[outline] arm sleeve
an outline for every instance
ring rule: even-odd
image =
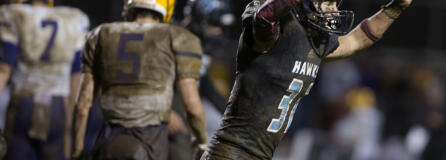
[[[76,51],[81,50],[85,43],[87,34],[88,34],[88,30],[90,25],[89,24],[89,20],[87,15],[86,15],[81,11],[77,10],[79,16],[78,17],[76,20],[76,24],[78,25],[76,32],[77,33],[79,33],[79,39],[76,45]]]
[[[98,40],[100,29],[99,27],[95,29],[87,35],[87,40],[84,47],[82,51],[81,60],[82,64],[81,65],[81,69],[83,73],[93,73],[93,69],[95,60],[95,53],[97,52]]]
[[[1,43],[0,50],[1,48],[0,55],[0,62],[5,63],[12,67],[13,66],[15,65],[18,58],[19,52],[19,48],[18,46],[11,43],[5,42],[2,41]]]
[[[72,72],[72,74],[81,72],[81,51],[77,51],[75,54],[72,64],[71,74]]]
[[[71,72],[72,74],[81,72],[82,68],[81,69],[82,59],[81,57],[82,53],[82,49],[86,43],[86,39],[88,31],[89,25],[89,21],[88,16],[83,13],[83,12],[79,10],[79,15],[80,15],[77,21],[78,21],[78,28],[79,36],[80,36],[75,49],[76,49],[74,57],[72,63],[72,68]]]
[[[190,78],[198,79],[200,76],[200,69],[202,64],[201,60],[202,56],[202,52],[201,43],[198,37],[197,37],[190,32],[182,28],[174,27],[171,32],[172,46],[174,53],[175,57],[176,69],[176,75],[177,79]]]
[[[12,16],[10,13],[11,11],[6,10],[6,8],[0,8],[0,62],[5,63],[11,66],[14,66],[18,58],[20,50],[18,43],[18,34],[16,30]]]

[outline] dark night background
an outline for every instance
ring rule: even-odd
[[[412,5],[390,29],[389,32],[380,44],[399,47],[418,49],[428,48],[431,49],[445,49],[446,43],[446,34],[445,30],[446,26],[445,22],[446,18],[446,1],[440,0],[414,0]],[[56,0],[56,5],[65,5],[77,7],[81,9],[89,15],[91,21],[92,27],[96,26],[101,23],[121,20],[122,0]],[[384,4],[388,1],[382,0],[375,1],[357,0],[344,0],[342,7],[344,9],[351,9],[355,11],[356,17],[356,24],[366,17],[367,17],[379,10],[380,5]],[[250,2],[250,0],[232,0],[232,7],[234,11],[234,15],[239,18],[246,4]],[[180,7],[185,4],[186,0],[177,1],[177,7]]]
[[[347,121],[354,109],[346,107],[343,97],[355,85],[370,87],[376,95],[377,104],[375,105],[378,120],[368,119],[367,122],[375,122],[381,125],[371,132],[378,134],[375,139],[370,135],[361,138],[378,142],[380,151],[375,153],[382,157],[377,159],[441,159],[446,153],[442,145],[446,144],[446,104],[444,100],[446,74],[446,0],[413,0],[412,4],[390,28],[379,42],[359,55],[344,61],[324,64],[316,84],[310,95],[302,101],[296,114],[291,130],[276,152],[275,160],[293,155],[295,147],[292,142],[304,128],[309,128],[321,134],[311,150],[311,154],[313,158],[326,155],[326,151],[337,153],[334,159],[346,159],[345,155],[354,156],[355,147],[340,147],[334,138],[335,132],[342,129],[342,122]],[[233,82],[235,57],[238,37],[241,31],[240,17],[246,5],[251,0],[220,0],[230,3],[233,15],[236,19],[232,25],[223,27],[225,37],[213,44],[213,41],[203,40],[205,50],[213,59],[209,72],[221,93],[227,97]],[[80,8],[89,15],[92,28],[102,23],[121,20],[122,0],[56,0],[56,4],[61,4]],[[359,24],[363,19],[372,15],[379,10],[380,6],[389,2],[385,0],[344,0],[341,8],[355,11],[355,24]],[[415,126],[422,126],[430,135],[424,150],[414,153],[401,149],[410,146],[404,141]],[[177,1],[176,11],[176,17],[182,17],[181,10],[188,1]],[[334,93],[329,91],[332,84],[336,85]],[[431,120],[432,115],[440,115],[438,119]],[[347,154],[338,148],[347,148]],[[349,130],[355,136],[356,130]],[[396,148],[400,148],[400,152],[395,152]]]
[[[316,139],[307,158],[328,160],[341,159],[362,159],[354,157],[359,146],[343,144],[350,141],[354,142],[359,141],[351,138],[357,136],[372,143],[367,143],[378,148],[368,150],[376,154],[374,159],[404,160],[421,159],[429,160],[446,159],[446,110],[446,0],[413,0],[412,5],[396,21],[385,34],[383,38],[370,48],[351,58],[337,62],[323,64],[316,83],[309,96],[303,99],[296,113],[292,126],[276,152],[275,159],[295,158],[296,148],[294,140],[299,139],[305,129],[310,129]],[[216,26],[197,28],[203,33],[197,33],[202,40],[204,51],[213,59],[208,71],[216,88],[224,97],[228,97],[233,82],[236,50],[238,37],[242,29],[240,17],[246,5],[251,0],[213,0],[227,3],[235,18],[234,24],[227,26]],[[103,23],[123,20],[121,16],[123,0],[55,0],[55,5],[65,5],[79,8],[89,15],[91,29]],[[360,120],[355,120],[356,108],[346,106],[347,100],[346,95],[357,87],[369,87],[376,96],[376,104],[368,109],[366,115],[358,116]],[[359,24],[363,19],[371,16],[379,10],[380,6],[390,2],[386,0],[344,0],[341,9],[353,10],[355,14],[355,24]],[[415,142],[422,142],[424,136],[418,132],[411,132],[419,126],[429,134],[422,150],[418,152],[411,150],[410,135],[414,134]],[[175,17],[180,20],[182,16],[182,10],[188,1],[184,0],[178,0]],[[204,35],[217,29],[222,29],[222,35]],[[355,128],[342,130],[354,125],[356,121],[362,129]],[[359,123],[361,118],[365,118],[365,124]],[[368,131],[374,135],[360,134]],[[211,0],[196,0],[200,1],[213,1]],[[334,138],[340,135],[341,138]]]

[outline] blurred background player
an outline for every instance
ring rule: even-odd
[[[4,88],[7,82],[11,81],[11,100],[8,108],[6,134],[8,141],[8,148],[7,159],[66,159],[70,154],[70,127],[74,101],[77,94],[80,77],[80,51],[85,41],[84,37],[89,25],[88,17],[84,13],[77,9],[66,7],[49,8],[54,2],[43,0],[31,0],[29,1],[13,1],[17,3],[30,3],[19,5],[5,5],[0,8],[0,31],[2,49],[0,67],[0,92]]]
[[[202,159],[271,159],[278,144],[290,126],[298,104],[301,98],[309,93],[317,76],[321,61],[334,60],[348,57],[370,46],[381,38],[383,34],[404,9],[410,5],[411,0],[395,0],[386,5],[377,13],[373,16],[364,20],[358,27],[350,31],[353,20],[353,11],[339,11],[338,6],[340,2],[335,0],[271,0],[266,2],[262,0],[253,0],[247,7],[243,16],[244,31],[241,36],[237,58],[237,76],[222,124],[209,146],[209,150],[203,155]]]
[[[205,117],[203,108],[200,99],[196,82],[200,74],[202,48],[198,38],[183,28],[168,24],[173,11],[174,1],[170,0],[130,0],[124,3],[124,19],[129,22],[118,22],[100,25],[89,36],[82,57],[84,77],[75,118],[74,152],[73,157],[79,157],[83,148],[83,142],[89,110],[92,105],[94,91],[100,91],[101,107],[106,123],[98,138],[93,155],[95,159],[167,159],[167,124],[169,117],[174,85],[176,86],[184,102],[187,115],[187,119],[196,138],[194,143],[203,150],[206,146],[207,141]]]
[[[201,39],[203,50],[202,63],[202,67],[200,72],[199,89],[200,98],[206,113],[206,126],[209,140],[218,127],[222,116],[226,106],[226,100],[218,90],[210,74],[209,70],[213,61],[220,61],[224,59],[220,57],[213,59],[212,56],[220,53],[228,55],[222,48],[230,48],[236,45],[228,46],[224,37],[223,28],[229,25],[229,21],[222,17],[232,17],[232,12],[230,6],[230,1],[226,0],[190,0],[184,2],[186,6],[182,7],[180,2],[176,4],[172,23],[175,23],[185,27]],[[168,125],[169,137],[169,160],[188,160],[202,157],[194,154],[195,148],[191,148],[191,137],[186,124],[186,117],[183,105],[180,96],[176,92],[172,105],[171,120]]]
[[[191,142],[191,138],[188,126],[184,123],[187,119],[184,109],[184,105],[181,100],[181,96],[176,92],[173,99],[171,117],[170,121],[168,125],[169,139],[169,151],[168,160],[187,160],[199,158],[201,157],[201,154],[196,156],[196,149]],[[200,98],[206,113],[206,128],[208,135],[208,140],[210,140],[212,135],[218,128],[223,114],[226,101],[224,97],[219,93],[214,85],[211,80],[208,74],[207,69],[210,64],[210,59],[203,53],[203,63],[200,76],[199,85],[199,90]]]

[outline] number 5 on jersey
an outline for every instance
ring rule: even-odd
[[[293,107],[293,108],[290,116],[288,116],[290,105],[301,91],[303,87],[303,81],[298,79],[293,79],[287,91],[291,93],[288,97],[288,95],[284,95],[279,105],[278,109],[282,110],[279,119],[272,119],[272,120],[267,130],[268,132],[277,133],[282,127],[287,117],[289,117],[286,129],[285,129],[284,133],[286,133],[292,122],[295,111],[296,110],[300,100],[299,98]],[[310,85],[306,94],[308,93],[312,86],[313,85]]]
[[[142,41],[144,38],[144,34],[121,34],[118,49],[118,55],[117,57],[118,61],[127,61],[133,62],[132,70],[131,73],[124,73],[124,69],[118,69],[116,72],[116,76],[117,80],[121,83],[131,83],[137,80],[140,72],[140,57],[138,53],[126,52],[125,51],[126,46],[127,42],[132,41]]]

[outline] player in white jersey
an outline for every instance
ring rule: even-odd
[[[66,7],[59,7],[51,8],[46,5],[52,3],[45,0],[28,0],[31,5],[25,4],[20,5],[14,4],[0,7],[0,40],[1,44],[0,61],[0,92],[9,80],[11,87],[11,101],[8,108],[6,134],[8,141],[8,148],[7,159],[66,159],[70,153],[69,134],[74,101],[76,96],[80,77],[80,53],[89,24],[88,18],[84,13],[77,9]]]

